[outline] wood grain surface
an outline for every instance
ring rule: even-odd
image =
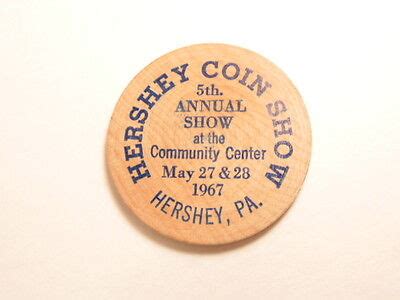
[[[141,220],[163,235],[188,243],[212,245],[234,242],[251,236],[267,228],[281,217],[293,203],[304,181],[310,160],[311,146],[311,130],[306,110],[298,91],[282,71],[266,59],[252,51],[224,44],[201,44],[178,49],[156,60],[139,73],[128,85],[117,104],[110,123],[107,140],[107,163],[116,187],[123,200]]]

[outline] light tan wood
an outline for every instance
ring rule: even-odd
[[[273,224],[292,204],[304,181],[309,164],[311,148],[311,131],[307,113],[299,93],[283,72],[270,62],[256,53],[234,46],[219,44],[202,44],[179,49],[159,58],[144,69],[132,80],[122,95],[115,109],[110,124],[107,141],[107,162],[115,184],[124,201],[141,220],[162,234],[181,241],[197,244],[222,244],[240,240],[251,236]]]

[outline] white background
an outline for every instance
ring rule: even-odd
[[[0,1],[0,299],[221,299],[225,298],[238,299],[400,299],[400,162],[399,114],[400,106],[400,8],[385,1],[370,2],[274,1],[159,1],[95,2],[71,1]],[[118,98],[132,77],[154,59],[174,49],[191,44],[205,42],[229,43],[251,49],[267,57],[284,70],[297,86],[308,108],[313,130],[313,153],[309,173],[301,194],[286,216],[271,230],[247,241],[229,246],[206,248],[184,245],[159,236],[136,219],[123,205],[111,185],[105,168],[104,147],[108,122]]]

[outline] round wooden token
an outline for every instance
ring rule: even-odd
[[[200,44],[179,49],[161,57],[149,65],[133,79],[123,93],[115,109],[110,124],[107,141],[107,162],[117,189],[124,201],[141,220],[162,234],[181,241],[197,244],[224,244],[250,237],[271,225],[283,215],[293,202],[303,184],[309,164],[311,148],[311,131],[307,113],[299,93],[285,74],[268,60],[249,50],[224,44]]]

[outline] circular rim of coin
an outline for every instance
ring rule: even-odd
[[[175,50],[155,60],[136,75],[123,92],[114,110],[108,130],[106,152],[108,168],[114,183],[122,199],[136,216],[156,231],[173,239],[193,244],[210,245],[226,244],[253,236],[274,224],[290,207],[298,195],[306,176],[311,156],[311,127],[306,109],[299,93],[287,76],[269,60],[252,51],[240,47],[224,44],[197,44]]]

